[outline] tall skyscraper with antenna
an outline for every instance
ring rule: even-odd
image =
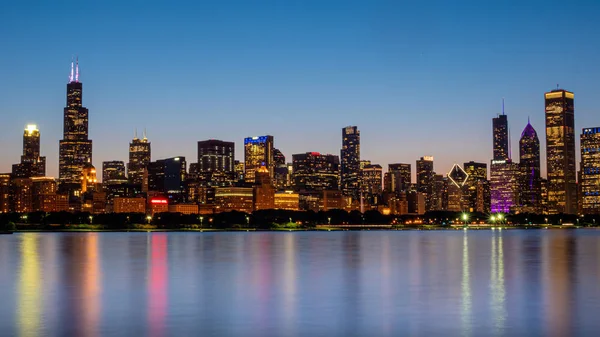
[[[88,109],[82,106],[82,84],[79,80],[79,69],[78,60],[75,63],[71,61],[71,70],[67,87],[67,103],[64,109],[63,138],[59,144],[59,181],[61,185],[61,189],[65,191],[77,191],[81,188],[82,174],[83,168],[87,165],[91,165],[92,161],[92,142],[88,136]]]
[[[137,136],[137,131],[134,132],[134,137],[132,141],[129,145],[128,179],[130,183],[142,186],[144,183],[144,171],[147,170],[148,166],[151,161],[151,144],[147,138],[146,132],[144,129],[143,138],[139,139]]]
[[[509,143],[508,126],[507,117],[504,111],[504,98],[502,101],[502,114],[493,119],[493,160],[506,160],[510,158],[509,149]]]

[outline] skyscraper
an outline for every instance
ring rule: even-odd
[[[519,143],[519,152],[521,173],[520,176],[519,191],[520,195],[519,200],[521,211],[525,212],[536,213],[541,212],[541,187],[540,164],[540,148],[539,139],[535,130],[528,121],[528,123],[521,135]]]
[[[103,186],[119,184],[123,184],[127,183],[127,181],[125,169],[125,165],[123,161],[104,161],[102,164],[102,184]]]
[[[336,190],[339,188],[339,156],[328,154],[321,154],[317,152],[309,152],[305,153],[292,155],[293,167],[293,186],[296,191],[307,191]]]
[[[23,140],[23,154],[20,163],[13,165],[12,176],[15,178],[25,178],[45,176],[46,168],[46,162],[45,157],[40,157],[40,133],[36,125],[27,125],[24,131]]]
[[[546,144],[547,158],[548,193],[548,213],[553,214],[562,213],[575,214],[577,209],[577,197],[575,151],[574,114],[574,94],[566,90],[559,89],[545,93]]]
[[[359,200],[359,194],[360,188],[359,184],[360,170],[360,132],[356,126],[348,126],[342,129],[342,140],[340,176],[341,176],[341,187],[343,194],[351,196],[355,199]]]
[[[375,164],[369,164],[362,167],[361,172],[361,191],[365,197],[369,196],[370,197],[381,194],[382,190],[382,169],[381,165]]]
[[[235,168],[234,164],[235,154],[235,149],[234,142],[230,142],[211,139],[198,142],[198,158],[197,173],[200,180],[204,186],[228,186],[232,184],[235,177]]]
[[[504,112],[504,102],[503,100],[502,110],[502,114],[493,119],[493,160],[507,160],[510,156],[509,145],[508,124],[507,117]]]
[[[246,183],[255,184],[256,178],[256,172],[261,166],[265,166],[268,169],[270,178],[274,179],[274,140],[273,136],[267,135],[266,136],[254,137],[248,137],[244,139],[245,168],[244,179]]]
[[[186,160],[184,156],[163,159],[152,162],[148,165],[148,191],[157,192],[167,195],[171,201],[176,203],[185,201],[185,183],[187,171],[187,167]]]
[[[451,170],[447,175],[449,181],[448,183],[447,194],[448,201],[447,210],[452,211],[463,211],[467,206],[464,202],[463,193],[465,184],[468,180],[469,176],[461,166],[457,164],[454,164]]]
[[[581,179],[579,183],[581,186],[582,210],[583,214],[600,214],[600,126],[593,128],[584,128],[580,137],[581,143]]]
[[[141,187],[144,183],[144,173],[151,161],[151,144],[148,140],[144,131],[143,139],[138,139],[136,134],[129,146],[128,178],[131,184],[140,185]]]
[[[82,84],[79,80],[79,74],[78,61],[74,69],[72,61],[69,82],[67,85],[67,105],[64,109],[63,138],[60,142],[59,157],[59,179],[62,189],[70,191],[79,190],[81,185],[82,171],[85,166],[92,163],[92,142],[88,137],[88,109],[82,106]]]
[[[478,212],[485,213],[490,211],[490,196],[489,183],[487,179],[487,164],[470,161],[470,162],[464,164],[464,171],[468,174],[468,178],[463,188],[463,203],[465,204],[465,208],[472,212]]]
[[[411,164],[395,163],[393,164],[388,164],[387,181],[385,188],[386,192],[392,192],[397,193],[409,190],[411,186],[412,176]]]
[[[425,207],[426,211],[432,210],[432,199],[433,183],[433,179],[435,172],[433,171],[434,167],[433,156],[425,156],[416,161],[417,191],[423,193],[425,196]]]
[[[509,159],[505,160],[493,160],[491,164],[490,175],[491,203],[491,212],[495,213],[496,212],[508,213],[518,204],[519,180],[520,173],[519,168],[519,164],[513,162]]]

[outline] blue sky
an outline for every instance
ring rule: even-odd
[[[62,137],[62,117],[71,56],[79,55],[84,104],[90,111],[90,137],[94,142],[94,164],[98,167],[106,160],[127,160],[128,144],[135,128],[146,129],[153,148],[153,159],[182,155],[196,162],[196,141],[212,138],[236,141],[236,158],[243,159],[243,137],[268,134],[275,136],[275,145],[291,160],[291,154],[309,151],[339,154],[342,126],[357,125],[361,131],[361,157],[387,167],[387,163],[406,162],[413,164],[420,156],[434,155],[436,172],[447,173],[453,164],[474,160],[489,163],[491,156],[491,120],[500,110],[503,96],[512,133],[513,157],[518,158],[517,141],[529,115],[543,145],[545,141],[543,94],[557,85],[575,92],[577,138],[582,127],[600,126],[600,115],[593,102],[599,89],[600,5],[597,1],[364,1],[264,1],[109,1],[13,2],[0,4],[0,28],[2,48],[0,55],[0,112],[4,117],[0,126],[0,171],[10,172],[10,165],[19,161],[23,128],[27,123],[38,123],[42,136],[42,154],[47,156],[48,175],[58,176],[58,142]]]

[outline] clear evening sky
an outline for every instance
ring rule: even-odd
[[[84,104],[89,110],[94,164],[99,170],[103,160],[128,160],[128,144],[136,127],[140,136],[145,127],[152,145],[152,160],[184,154],[189,163],[196,161],[196,141],[211,138],[236,141],[236,158],[243,159],[243,137],[269,134],[275,136],[275,144],[291,162],[291,154],[312,151],[339,154],[342,126],[357,125],[361,131],[361,156],[387,168],[387,163],[404,162],[413,164],[421,156],[434,155],[436,172],[447,173],[453,164],[471,160],[489,163],[492,156],[491,119],[501,111],[501,100],[504,96],[512,139],[513,158],[518,158],[518,139],[530,116],[545,151],[543,92],[559,87],[575,92],[576,138],[584,127],[600,126],[600,114],[597,106],[600,76],[600,1],[291,1],[100,1],[3,1],[0,5],[0,114],[0,172],[10,172],[10,165],[20,161],[23,127],[30,122],[40,126],[43,155],[47,156],[47,175],[58,176],[58,142],[62,137],[63,110],[71,57],[79,55]]]

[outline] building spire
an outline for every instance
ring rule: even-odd
[[[73,58],[72,58],[70,74],[69,79],[69,83],[72,83],[74,80],[74,67]]]
[[[502,99],[502,115],[505,115],[505,109],[504,96]]]
[[[78,60],[78,56],[76,59],[76,65],[75,78],[75,82],[79,82],[79,71]]]
[[[147,138],[146,128],[144,128],[143,137],[144,140],[148,139]]]
[[[137,134],[137,128],[134,128],[134,140],[137,139],[138,139]]]

